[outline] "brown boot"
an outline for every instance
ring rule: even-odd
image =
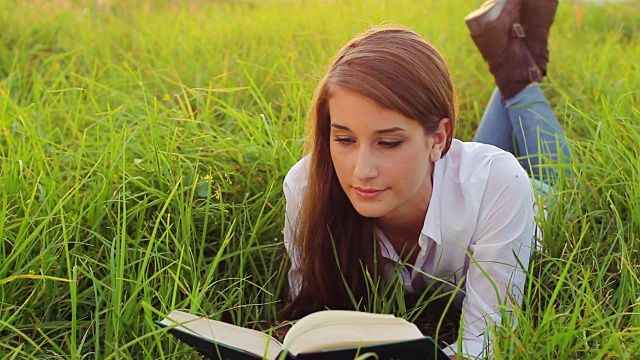
[[[532,82],[538,82],[541,78],[541,73],[524,42],[525,34],[524,29],[520,24],[521,0],[490,0],[482,4],[480,8],[465,17],[465,21],[469,29],[473,40],[483,57],[489,63],[489,68],[501,93],[503,98],[510,98],[519,92]]]
[[[523,0],[521,11],[521,23],[526,32],[525,43],[534,60],[544,76],[546,75],[546,71],[549,60],[548,40],[550,28],[553,22],[558,4],[558,0]]]

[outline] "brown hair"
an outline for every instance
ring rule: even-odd
[[[337,87],[355,92],[370,98],[382,106],[419,122],[428,134],[436,132],[442,118],[449,118],[449,131],[442,156],[448,151],[453,135],[457,113],[457,99],[448,68],[438,50],[410,29],[397,26],[383,26],[364,31],[351,40],[337,53],[316,89],[307,121],[309,140],[306,147],[310,157],[308,184],[301,211],[293,231],[293,244],[299,257],[299,267],[303,282],[299,294],[283,311],[286,318],[301,317],[324,308],[337,309],[351,309],[368,303],[368,293],[365,270],[373,277],[380,272],[377,263],[380,254],[375,237],[375,220],[361,216],[352,205],[338,182],[330,154],[330,122],[329,99],[333,90]]]

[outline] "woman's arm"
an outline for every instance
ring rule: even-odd
[[[298,219],[307,185],[308,169],[308,156],[302,159],[293,166],[286,175],[283,185],[283,191],[285,196],[286,204],[284,230],[284,244],[291,260],[291,267],[289,271],[288,276],[291,297],[295,298],[299,292],[302,279],[298,268],[299,264],[299,257],[296,252],[296,249],[293,243],[293,236]]]
[[[533,197],[532,185],[529,178],[516,159],[510,156],[504,156],[493,161],[485,192],[481,201],[476,230],[471,244],[468,249],[470,258],[464,286],[466,295],[462,303],[463,329],[463,347],[473,356],[492,349],[491,340],[487,338],[489,326],[503,322],[503,315],[507,315],[514,306],[520,306],[526,281],[526,275],[530,258],[534,230]],[[511,318],[512,324],[515,325],[515,319]],[[490,344],[486,350],[484,344]]]

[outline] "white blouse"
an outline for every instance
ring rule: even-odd
[[[425,289],[429,280],[437,277],[449,283],[443,290],[457,290],[454,301],[462,310],[463,327],[462,344],[453,343],[444,351],[449,355],[458,353],[459,344],[462,349],[461,355],[472,358],[492,353],[488,327],[502,321],[502,314],[521,304],[534,234],[534,201],[532,185],[525,171],[513,155],[493,146],[454,139],[448,153],[435,164],[433,174],[433,192],[419,240],[418,256],[412,267],[403,267],[400,274],[407,292],[419,292]],[[298,257],[292,244],[292,236],[307,184],[309,157],[305,157],[292,167],[284,181],[284,192],[286,199],[286,211],[284,242],[293,263],[288,275],[292,296],[296,296],[303,280],[298,270]],[[377,230],[383,256],[395,262],[400,262],[398,254],[384,234]],[[391,267],[387,274],[394,273]]]

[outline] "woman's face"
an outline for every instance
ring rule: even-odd
[[[331,156],[340,184],[354,207],[363,216],[396,222],[425,215],[431,197],[432,185],[431,176],[434,162],[440,158],[446,139],[446,131],[441,131],[447,121],[441,121],[441,126],[435,134],[427,135],[421,124],[393,110],[385,109],[369,98],[348,90],[339,88],[334,90],[329,100],[329,109],[331,117],[330,146]]]

